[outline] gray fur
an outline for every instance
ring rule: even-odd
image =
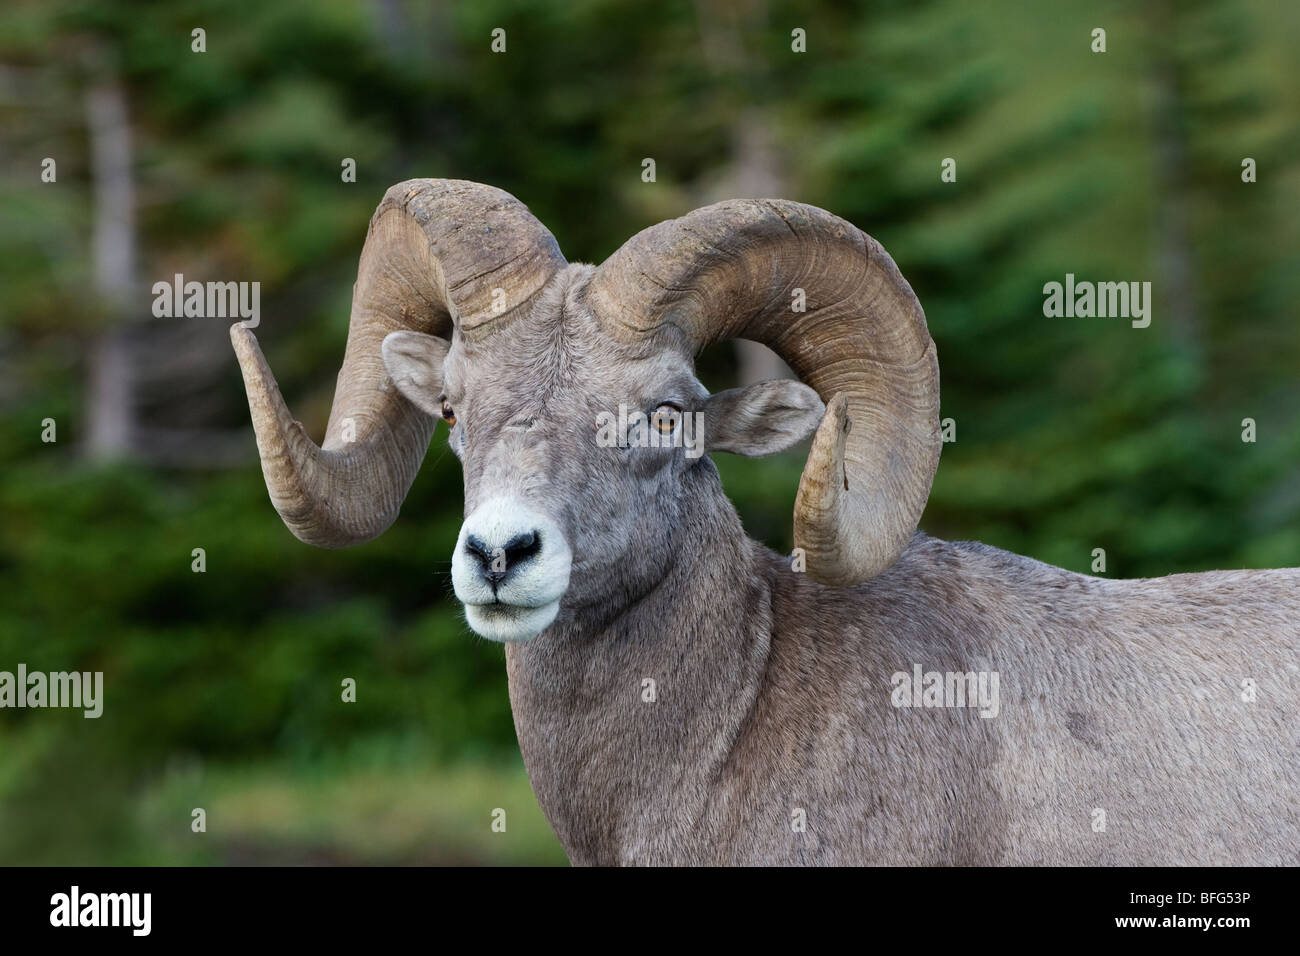
[[[918,533],[892,568],[854,588],[825,588],[746,536],[709,457],[689,459],[678,449],[596,447],[594,417],[620,403],[649,408],[668,398],[707,415],[708,400],[686,353],[614,341],[583,301],[589,266],[570,266],[559,273],[530,309],[471,341],[456,331],[439,380],[416,383],[390,358],[389,372],[403,390],[444,389],[458,421],[449,442],[464,464],[466,515],[487,497],[510,495],[547,514],[565,532],[574,557],[571,578],[555,622],[531,641],[506,645],[510,695],[520,747],[538,800],[572,861],[578,864],[1298,864],[1300,854],[1300,570],[1216,572],[1128,582],[1086,577],[976,543],[946,543]],[[1000,713],[986,720],[973,709],[898,708],[891,703],[891,674],[926,670],[1000,674]],[[730,433],[727,446],[759,454],[803,436],[816,422],[799,413],[752,448]],[[729,426],[772,405],[771,386],[727,399]],[[1243,700],[1244,679],[1257,681],[1257,699]],[[646,679],[655,681],[656,701],[643,700]],[[442,395],[423,394],[418,403],[432,409]]]

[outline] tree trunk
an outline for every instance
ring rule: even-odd
[[[129,122],[125,93],[116,77],[106,70],[93,82],[84,99],[90,144],[93,199],[92,255],[95,298],[105,311],[106,323],[88,345],[88,381],[85,414],[87,424],[86,449],[90,458],[100,460],[123,457],[130,451],[134,428],[134,416],[130,344],[124,321],[135,285],[136,251],[135,204]]]
[[[739,198],[786,198],[788,180],[776,141],[771,132],[769,118],[757,105],[734,110],[730,133],[730,154],[727,162],[699,187],[696,198],[698,205]],[[745,55],[741,29],[751,30],[766,17],[765,4],[759,0],[737,4],[722,4],[714,0],[697,0],[697,16],[704,53],[721,85],[732,84],[741,89],[752,82],[760,61]],[[737,370],[737,385],[742,386],[768,380],[795,377],[788,366],[772,349],[760,343],[736,339],[733,344]]]
[[[1172,340],[1199,372],[1202,368],[1203,349],[1199,294],[1195,281],[1196,266],[1191,237],[1190,210],[1193,188],[1189,185],[1188,150],[1183,124],[1186,115],[1180,66],[1174,46],[1176,26],[1173,12],[1164,0],[1153,0],[1146,9],[1154,48],[1149,76],[1152,84],[1151,117],[1155,139],[1156,196],[1155,261],[1158,282],[1155,286]]]

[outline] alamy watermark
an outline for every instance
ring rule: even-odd
[[[911,673],[895,672],[891,677],[892,686],[891,703],[895,708],[967,708],[978,709],[979,717],[987,719],[997,717],[1000,712],[999,691],[1000,677],[998,671],[944,672],[933,671],[923,672],[921,664],[915,664]]]
[[[599,447],[640,448],[647,447],[658,448],[683,447],[687,458],[698,458],[703,454],[704,416],[702,412],[684,412],[670,406],[662,405],[649,415],[641,411],[629,411],[627,405],[620,403],[617,415],[608,411],[599,412],[596,417],[597,433],[596,442]]]
[[[103,672],[28,672],[26,665],[19,662],[16,673],[0,670],[0,707],[29,708],[82,708],[86,719],[100,718],[103,708]]]
[[[173,282],[159,281],[152,286],[154,297],[152,312],[155,317],[242,318],[241,325],[247,328],[257,328],[260,322],[260,283],[256,281],[249,282],[185,281],[183,274],[175,274]]]
[[[130,928],[134,937],[148,936],[151,931],[151,910],[152,894],[147,892],[113,893],[82,892],[78,885],[72,885],[68,893],[55,893],[50,900],[51,910],[49,921],[52,927],[117,927]]]
[[[1088,318],[1129,318],[1133,328],[1147,328],[1151,321],[1151,282],[1106,282],[1076,281],[1073,273],[1066,273],[1064,284],[1054,281],[1046,283],[1043,287],[1044,300],[1043,315],[1047,317]]]

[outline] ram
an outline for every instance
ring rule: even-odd
[[[1297,864],[1300,860],[1300,570],[1228,571],[1129,581],[1089,578],[976,543],[947,543],[915,531],[940,457],[938,359],[917,299],[884,249],[854,226],[816,207],[775,200],[726,201],[641,231],[600,266],[566,264],[552,235],[510,194],[461,181],[416,180],[392,186],[376,211],[360,260],[347,346],[323,446],[316,446],[289,412],[251,331],[232,327],[270,499],[294,535],[313,546],[339,547],[374,538],[393,522],[441,417],[463,466],[465,517],[451,560],[454,589],[475,632],[505,643],[510,698],[520,747],[539,803],[575,864]],[[596,442],[596,421],[634,408],[665,438],[691,415],[709,452],[766,455],[813,436],[794,507],[794,556],[779,556],[747,537],[709,456],[688,456],[682,442]],[[709,394],[693,371],[704,346],[736,337],[768,344],[800,378]],[[996,707],[954,706],[946,690],[967,684],[997,693]],[[926,683],[903,693],[899,675]]]

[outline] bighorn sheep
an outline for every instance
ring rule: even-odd
[[[394,521],[440,417],[451,423],[450,445],[463,463],[466,517],[453,555],[453,587],[475,632],[506,644],[509,691],[519,743],[537,797],[573,863],[1298,864],[1300,856],[1300,570],[1217,572],[1128,581],[1089,578],[979,544],[942,542],[915,531],[939,460],[937,357],[918,299],[882,247],[852,225],[820,209],[788,201],[726,201],[641,231],[599,267],[566,264],[552,235],[511,195],[461,181],[415,180],[392,186],[376,211],[360,259],[348,343],[322,448],[292,419],[251,332],[233,327],[269,495],[291,532],[308,544],[334,548],[374,538]],[[668,437],[684,415],[703,415],[705,450],[767,455],[814,434],[794,510],[796,556],[780,556],[747,538],[711,461],[675,447],[608,447],[594,440],[599,416],[625,406],[643,412]],[[700,348],[733,337],[770,344],[801,378],[709,394],[692,372]],[[1001,700],[980,713],[942,695],[967,686],[961,675],[995,675]],[[791,310],[802,289],[807,311]]]

